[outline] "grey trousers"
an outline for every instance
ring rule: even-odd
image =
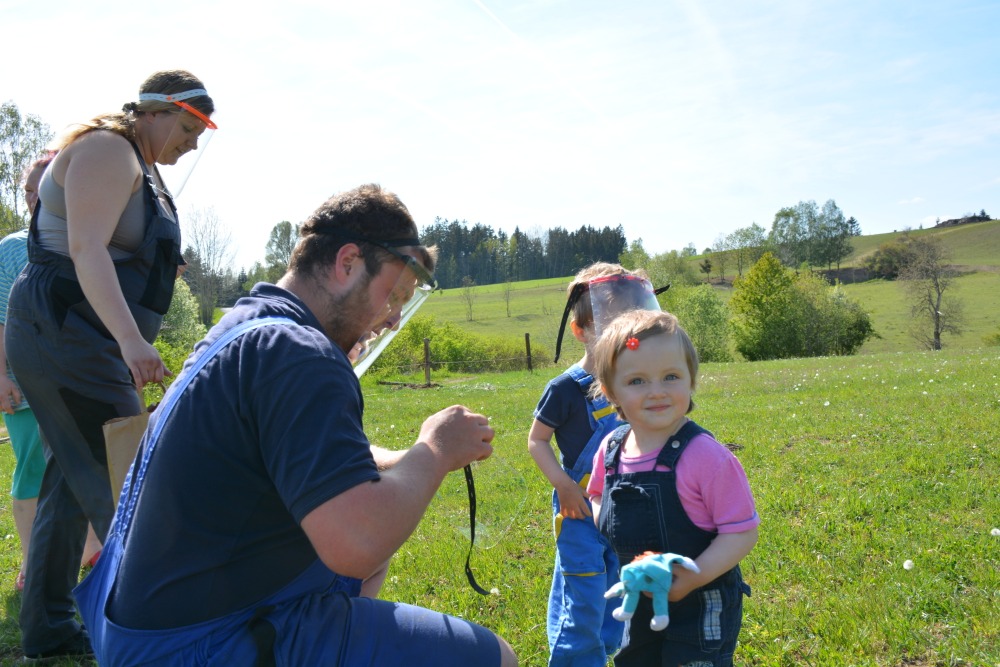
[[[23,649],[27,655],[52,650],[80,630],[72,591],[78,580],[88,521],[103,542],[114,514],[102,425],[111,418],[138,414],[143,409],[116,342],[70,310],[56,316],[46,299],[49,274],[43,270],[37,271],[28,282],[22,274],[12,291],[5,332],[6,353],[24,394],[35,413],[41,430],[47,460],[31,535],[20,617]]]

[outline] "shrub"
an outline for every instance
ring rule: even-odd
[[[897,239],[883,243],[879,247],[873,254],[864,260],[864,266],[874,277],[895,280],[911,259],[910,238],[905,235]]]
[[[170,346],[190,350],[205,335],[207,330],[200,320],[198,301],[191,292],[187,284],[182,280],[177,280],[175,284],[174,293],[169,309],[164,318],[158,340]]]
[[[733,313],[732,328],[733,338],[737,351],[750,361],[796,356],[787,352],[795,348],[792,309],[793,294],[791,289],[794,279],[793,274],[784,268],[774,254],[767,252],[753,266],[744,278],[737,278],[734,282],[734,292],[729,304]]]
[[[770,253],[766,253],[750,271],[745,279],[737,279],[730,305],[734,314],[732,330],[737,351],[750,361],[786,358],[854,354],[868,338],[877,336],[870,319],[857,302],[848,298],[839,287],[830,287],[820,278],[809,273],[803,273],[796,277],[782,266]]]
[[[793,286],[797,296],[794,301],[797,312],[796,322],[799,329],[799,354],[793,355],[807,357],[813,356],[848,355],[855,353],[868,338],[877,336],[869,317],[863,310],[859,303],[848,298],[839,285],[832,287],[823,279],[812,274],[799,274]]]
[[[154,344],[165,365],[174,375],[165,377],[164,384],[169,385],[180,371],[185,361],[192,351],[195,344],[205,336],[207,330],[200,320],[199,304],[184,281],[176,280],[174,294],[169,308],[164,318],[160,333]],[[148,405],[158,402],[163,395],[158,386],[147,385],[144,389],[144,397]]]
[[[729,340],[729,312],[725,304],[714,288],[706,284],[695,287],[682,287],[676,290],[672,287],[668,293],[671,312],[675,314],[695,345],[700,361],[705,362],[727,362],[733,360]]]
[[[367,373],[377,376],[421,373],[424,365],[424,338],[430,339],[430,353],[432,370],[466,372],[501,372],[526,369],[527,365],[525,349],[515,341],[499,337],[482,336],[464,331],[453,323],[438,324],[432,317],[414,316],[397,335],[369,369]],[[551,352],[542,346],[532,345],[533,364],[537,365],[552,356]]]

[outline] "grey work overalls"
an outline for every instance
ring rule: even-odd
[[[37,211],[32,221],[28,242],[29,263],[11,289],[5,339],[8,358],[28,402],[34,409],[47,451],[47,463],[41,487],[37,515],[33,526],[20,619],[23,647],[26,653],[44,652],[55,647],[79,631],[71,590],[77,581],[88,520],[102,539],[108,531],[113,510],[102,425],[111,418],[138,414],[142,408],[128,368],[115,341],[82,293],[72,259],[44,248],[38,242]],[[146,225],[142,242],[130,256],[114,261],[119,286],[144,340],[154,342],[171,301],[180,256],[180,232],[170,195],[156,188],[152,175],[133,144],[143,175],[142,184]],[[162,192],[170,210],[156,195]]]

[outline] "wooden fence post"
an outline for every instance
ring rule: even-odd
[[[525,339],[527,359],[527,367],[529,372],[533,372],[532,365],[532,361],[530,339],[530,333],[525,332]]]
[[[425,380],[425,386],[429,387],[431,386],[430,371],[430,351],[429,347],[430,339],[425,337],[423,340],[424,344],[424,358]]]

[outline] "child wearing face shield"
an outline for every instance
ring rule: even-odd
[[[596,529],[585,491],[593,455],[602,439],[619,425],[615,411],[602,399],[588,396],[593,377],[590,351],[603,326],[614,314],[637,308],[659,309],[653,290],[641,272],[631,272],[618,265],[601,262],[582,269],[568,286],[563,328],[568,320],[573,336],[585,346],[584,357],[548,383],[537,406],[528,439],[529,453],[553,487],[553,508],[556,556],[547,614],[547,632],[550,651],[549,666],[603,667],[622,641],[623,624],[612,617],[613,605],[605,601],[604,592],[617,583],[619,563],[610,544]],[[554,436],[559,452],[558,461],[551,445]],[[564,330],[560,331],[556,357],[557,362]]]

